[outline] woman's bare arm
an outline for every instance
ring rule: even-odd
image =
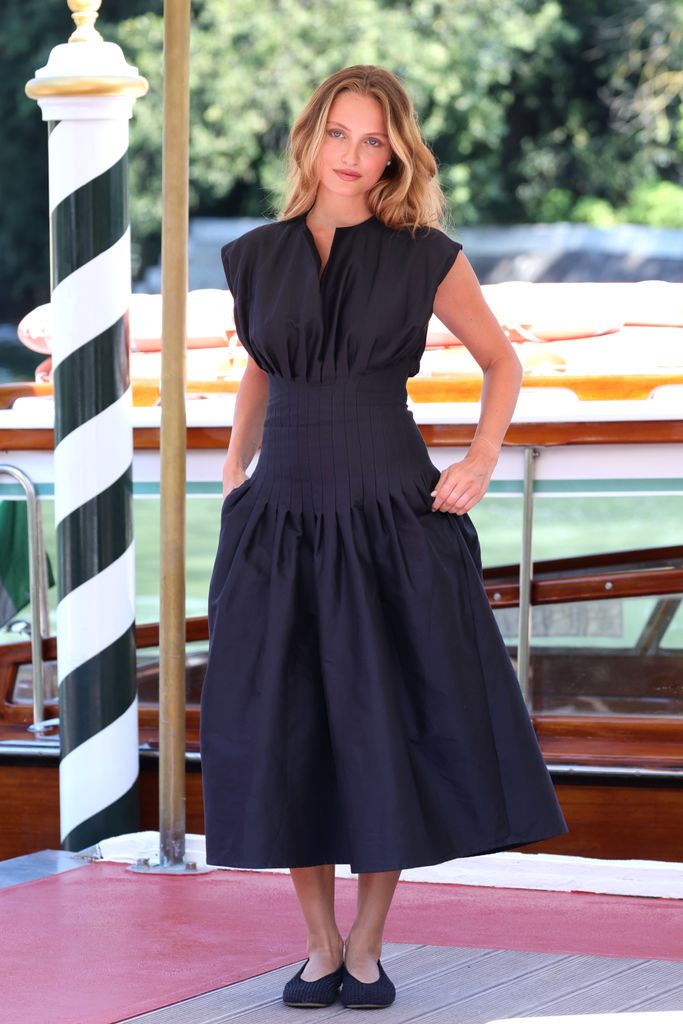
[[[437,290],[434,305],[434,314],[466,346],[482,369],[484,375],[480,419],[472,442],[464,459],[445,468],[435,490],[433,509],[463,514],[471,509],[485,494],[518,398],[523,372],[521,364],[512,346],[485,300],[480,284],[468,259],[462,250]]]
[[[268,395],[268,374],[257,365],[250,355],[237,392],[231,434],[223,469],[223,497],[247,478],[246,468],[251,462],[261,443]]]

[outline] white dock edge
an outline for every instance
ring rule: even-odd
[[[683,1010],[677,1011],[657,1011],[596,1014],[565,1015],[501,1018],[489,1021],[485,1024],[683,1024]]]
[[[550,854],[503,851],[498,853],[456,859],[440,864],[402,870],[400,880],[569,892],[574,891],[618,895],[683,899],[683,863],[642,860],[617,860]],[[142,856],[153,856],[159,852],[159,832],[145,831],[112,837],[102,840],[87,851],[97,859],[131,862]],[[205,836],[198,834],[186,834],[186,858],[191,858],[200,866],[206,865]],[[335,877],[354,877],[348,865],[336,865]],[[266,869],[234,869],[287,873],[287,868]],[[234,870],[228,867],[216,866],[223,870]],[[677,1024],[683,1024],[683,1013]]]

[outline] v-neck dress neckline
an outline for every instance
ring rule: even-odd
[[[335,253],[337,240],[344,233],[356,230],[373,222],[378,218],[373,215],[353,225],[339,225],[334,228],[327,260],[321,271],[322,260],[312,232],[306,222],[306,218],[311,210],[308,210],[298,216],[305,236],[316,259],[318,284],[321,287],[328,274],[328,269]]]

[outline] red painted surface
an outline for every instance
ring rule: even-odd
[[[305,927],[289,875],[220,870],[195,877],[134,874],[116,862],[94,862],[80,868],[0,891],[0,915],[4,937],[2,1021],[45,1024],[47,1006],[51,1024],[109,1024],[305,958]],[[675,960],[683,962],[683,901],[675,900],[409,882],[400,882],[387,920],[384,941]],[[345,935],[354,917],[356,879],[336,879],[337,920]]]

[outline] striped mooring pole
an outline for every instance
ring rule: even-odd
[[[27,95],[37,101],[48,126],[51,308],[53,321],[54,467],[58,576],[57,630],[60,734],[60,830],[63,849],[81,850],[111,836],[138,830],[139,752],[137,687],[136,682],[134,541],[132,531],[132,397],[129,366],[130,242],[127,203],[128,124],[136,97],[146,94],[148,84],[126,60],[119,46],[105,42],[94,26],[101,0],[67,0],[77,27],[67,43],[53,47],[47,63],[25,87]]]

